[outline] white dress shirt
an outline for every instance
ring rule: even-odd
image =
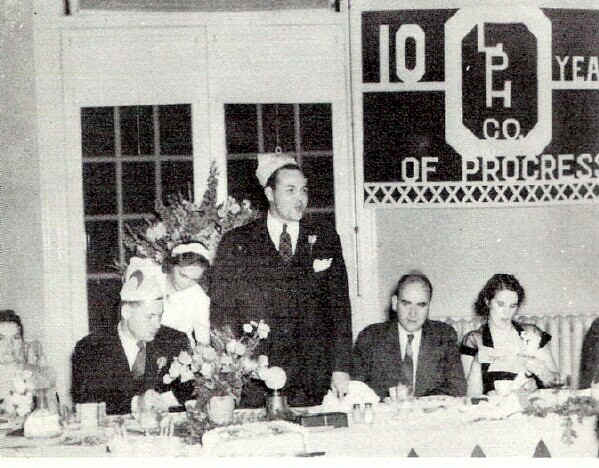
[[[125,353],[128,361],[130,370],[132,370],[134,362],[135,362],[139,349],[137,345],[137,340],[133,337],[129,331],[124,328],[124,325],[121,321],[118,326],[118,334]]]
[[[271,215],[269,210],[267,217],[267,227],[269,235],[276,249],[279,250],[280,237],[283,230],[283,224],[287,224],[287,231],[290,235],[292,244],[292,252],[295,254],[297,242],[299,234],[299,221],[285,222]]]
[[[409,332],[404,329],[398,321],[398,328],[400,347],[402,355],[402,360],[404,359],[408,342],[408,338],[407,335],[410,334],[414,335],[412,342],[412,349],[413,371],[412,383],[415,384],[415,379],[417,368],[419,350],[422,332],[422,328],[414,332]]]

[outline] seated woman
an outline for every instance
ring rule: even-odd
[[[486,284],[480,292],[474,306],[475,312],[483,318],[484,322],[479,329],[470,332],[464,336],[460,349],[464,369],[468,385],[468,395],[486,394],[494,389],[494,380],[522,380],[524,389],[529,390],[546,386],[558,378],[558,370],[547,344],[552,337],[534,325],[519,323],[513,320],[525,298],[524,289],[513,275],[505,274],[495,274]]]
[[[162,324],[187,334],[192,346],[197,342],[208,344],[210,337],[210,322],[209,317],[210,299],[199,283],[205,270],[209,267],[211,255],[209,251],[202,243],[194,242],[176,246],[172,251],[170,257],[167,261],[167,276],[166,299],[164,305],[164,313],[162,317]]]
[[[54,386],[54,379],[48,369],[26,363],[25,349],[23,337],[24,333],[21,319],[13,310],[0,310],[0,412],[22,416],[32,410],[34,392],[40,397],[43,389],[47,397],[46,402],[39,402],[40,406],[43,403],[54,408],[56,403],[47,391]]]

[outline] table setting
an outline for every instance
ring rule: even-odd
[[[71,415],[62,411],[60,434],[52,437],[26,437],[18,427],[24,420],[1,419],[0,452],[2,456],[392,456],[450,457],[491,456],[597,456],[596,418],[598,403],[591,395],[591,390],[547,389],[522,394],[512,392],[476,398],[442,396],[414,397],[399,390],[381,402],[364,383],[351,381],[349,394],[341,399],[328,395],[319,406],[303,408],[286,408],[284,419],[280,419],[267,408],[235,409],[230,422],[208,425],[199,440],[190,428],[195,423],[185,411],[159,414],[150,424],[139,413],[105,416],[102,404],[79,405]]]

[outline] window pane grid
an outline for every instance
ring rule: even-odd
[[[91,332],[114,325],[114,321],[119,317],[108,310],[117,303],[120,286],[120,275],[114,263],[126,263],[129,257],[123,242],[125,225],[143,223],[145,218],[154,215],[152,211],[157,200],[163,200],[163,195],[180,191],[187,193],[188,186],[193,183],[193,152],[191,146],[191,104],[179,105],[167,105],[82,108],[82,162],[85,212],[84,219],[87,237],[87,274],[89,323]],[[161,111],[163,121],[168,128],[161,129]],[[164,164],[169,165],[165,174]],[[161,142],[161,133],[165,140]]]

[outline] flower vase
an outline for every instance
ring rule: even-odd
[[[231,424],[233,420],[233,413],[235,406],[235,398],[231,395],[227,395],[223,396],[215,396],[211,397],[206,406],[206,408],[210,421],[218,425],[224,425]]]
[[[271,396],[267,397],[266,402],[266,406],[268,419],[272,420],[277,419],[288,419],[290,411],[287,404],[287,397],[280,394],[276,389]]]
[[[206,430],[210,428],[211,424],[208,418],[208,415],[205,411],[203,405],[199,404],[194,400],[190,400],[185,403],[185,407],[189,432],[191,439],[190,443],[195,444],[200,444],[202,440],[202,436]]]

